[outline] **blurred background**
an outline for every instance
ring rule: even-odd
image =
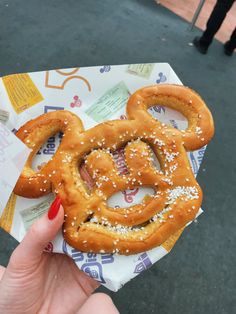
[[[136,63],[168,62],[185,85],[190,86],[201,94],[211,110],[214,117],[216,128],[215,137],[208,147],[198,176],[198,180],[204,192],[203,208],[206,212],[184,232],[170,254],[115,293],[99,288],[111,296],[121,313],[159,313],[163,314],[186,313],[196,314],[201,313],[234,313],[236,308],[236,252],[235,248],[236,238],[236,217],[235,213],[236,173],[235,159],[236,149],[236,130],[235,126],[236,114],[236,53],[229,57],[224,54],[223,47],[236,25],[236,3],[232,7],[206,55],[200,54],[192,44],[193,38],[201,35],[216,0],[205,1],[195,26],[191,23],[200,1],[196,0],[180,1],[164,0],[155,2],[154,0],[76,0],[25,1],[19,0],[0,0],[0,76],[14,73],[38,71],[59,68]],[[7,265],[9,257],[17,242],[0,229],[0,264]]]

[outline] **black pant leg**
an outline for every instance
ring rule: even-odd
[[[235,49],[236,47],[236,28],[235,28],[232,34],[228,43],[229,48]]]
[[[208,20],[206,29],[203,34],[200,40],[200,42],[203,46],[208,47],[211,43],[215,34],[218,31],[224,20],[228,11],[229,11],[233,4],[235,0],[218,0]]]

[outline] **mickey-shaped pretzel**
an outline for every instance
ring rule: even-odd
[[[209,142],[214,132],[213,120],[210,112],[199,95],[187,87],[175,85],[157,85],[143,88],[135,92],[130,98],[127,105],[127,112],[128,120],[115,120],[102,123],[88,130],[84,131],[81,120],[75,115],[67,111],[50,112],[30,121],[20,128],[16,135],[33,150],[15,188],[15,193],[25,197],[37,197],[42,196],[53,191],[60,196],[65,212],[65,220],[63,231],[66,241],[73,247],[82,251],[100,253],[117,253],[127,255],[145,251],[161,244],[171,235],[184,226],[196,216],[202,201],[202,192],[191,170],[186,151],[198,149]],[[107,199],[116,192],[142,186],[151,187],[156,191],[154,195],[145,197],[141,203],[127,208],[112,208],[107,205]],[[61,143],[52,159],[39,172],[34,172],[31,167],[32,159],[46,139],[59,131],[63,132],[64,136]],[[148,113],[148,108],[157,104],[172,108],[182,113],[188,120],[188,129],[180,131],[160,122]],[[111,153],[125,145],[125,158],[128,170],[128,174],[120,175]],[[84,161],[88,172],[95,182],[93,188],[89,190],[80,175],[79,168]],[[160,162],[161,170],[157,170],[153,164],[152,150]]]

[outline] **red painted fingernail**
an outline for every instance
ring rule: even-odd
[[[61,204],[61,200],[59,196],[57,196],[51,205],[49,210],[48,212],[48,216],[49,220],[53,220],[57,215]]]

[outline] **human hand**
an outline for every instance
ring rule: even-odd
[[[98,283],[79,270],[71,258],[62,254],[50,253],[44,252],[44,248],[56,235],[63,223],[64,217],[64,210],[60,205],[60,201],[57,197],[53,205],[48,213],[34,223],[23,240],[15,250],[12,255],[6,269],[0,265],[0,314],[17,314],[54,313],[61,314],[65,313],[96,314],[102,313],[117,314],[119,313],[108,295],[101,293],[91,294],[99,285]]]

